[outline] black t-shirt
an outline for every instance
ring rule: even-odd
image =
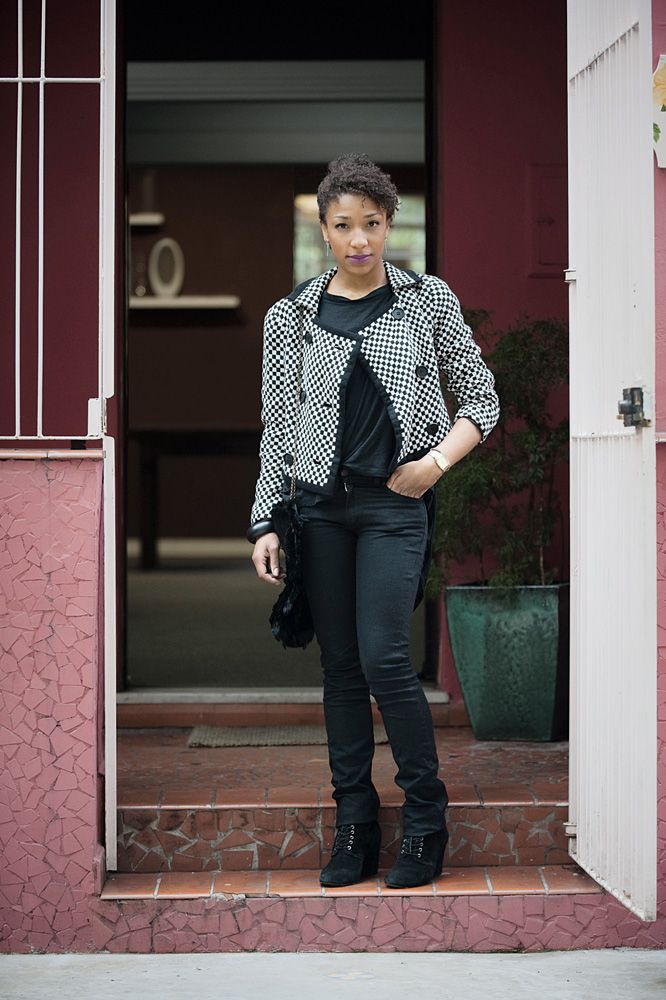
[[[341,467],[360,475],[388,478],[388,472],[395,449],[395,436],[385,400],[361,356],[357,356],[347,384],[341,417],[342,423]],[[322,327],[354,334],[368,326],[390,307],[395,297],[390,285],[386,283],[362,298],[353,300],[324,291],[320,300],[318,323]]]

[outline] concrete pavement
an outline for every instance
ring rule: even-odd
[[[227,1000],[375,1000],[496,1000],[662,1000],[666,997],[666,952],[623,949],[529,954],[404,954],[288,954],[76,955],[0,955],[0,999],[9,1000],[103,1000],[130,997],[134,1000]]]

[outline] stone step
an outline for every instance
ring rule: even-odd
[[[619,918],[611,906],[615,901],[575,865],[571,865],[458,868],[446,869],[433,884],[408,890],[389,890],[378,877],[340,890],[324,889],[318,883],[319,871],[275,871],[118,874],[108,879],[97,904],[98,917],[92,925],[96,950],[146,952],[452,952],[530,951],[601,947]]]
[[[216,897],[238,898],[313,897],[332,899],[343,897],[397,897],[472,896],[600,894],[603,889],[577,865],[571,863],[562,865],[446,867],[438,878],[424,886],[402,890],[390,889],[384,885],[382,874],[351,886],[324,889],[319,883],[319,870],[286,871],[282,870],[267,870],[227,872],[175,872],[134,874],[124,873],[113,874],[106,880],[101,899],[187,899]]]
[[[118,871],[122,873],[233,872],[251,873],[319,870],[325,862],[335,835],[335,809],[327,789],[289,787],[264,789],[217,789],[207,793],[179,788],[163,789],[153,796],[149,794],[120,797],[118,813]],[[449,787],[450,803],[447,815],[450,837],[445,861],[451,869],[523,867],[566,864],[569,860],[564,825],[567,815],[566,790],[560,782],[485,786],[459,785]],[[380,869],[390,868],[401,842],[399,795],[395,789],[378,789],[384,806],[378,813],[383,832]]]

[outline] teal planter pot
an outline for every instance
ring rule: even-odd
[[[481,586],[454,586],[446,588],[447,619],[454,659],[473,731],[477,739],[545,741],[567,738],[568,730],[569,643],[569,584],[509,588],[507,596],[501,596],[496,588]]]

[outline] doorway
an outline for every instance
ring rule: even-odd
[[[276,594],[257,583],[244,534],[258,470],[262,328],[264,312],[300,280],[293,250],[299,203],[312,196],[330,158],[350,149],[363,149],[390,170],[401,192],[425,200],[425,73],[431,5],[425,2],[418,8],[408,46],[395,40],[369,56],[360,38],[342,53],[321,50],[320,31],[303,4],[292,6],[292,25],[277,17],[257,39],[242,14],[224,12],[224,30],[212,36],[180,21],[177,36],[163,24],[149,27],[141,11],[127,11],[128,103],[128,197],[130,224],[128,363],[128,635],[125,686],[130,690],[172,689],[176,698],[189,688],[212,694],[219,689],[320,688],[317,644],[304,651],[284,651],[271,637],[266,621]],[[426,661],[425,613],[415,617],[413,655],[418,670]],[[155,283],[175,280],[178,303],[155,293]],[[208,20],[220,18],[205,5]],[[304,63],[304,51],[317,57]]]

